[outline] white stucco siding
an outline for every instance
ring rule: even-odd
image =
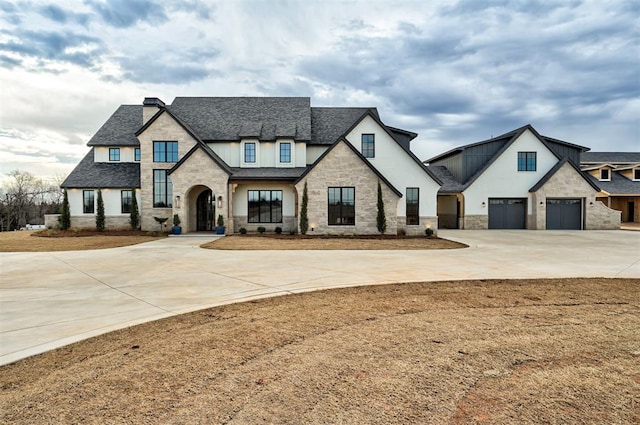
[[[488,215],[488,198],[525,198],[530,199],[527,203],[528,215],[532,212],[531,197],[529,190],[558,162],[558,158],[530,131],[526,130],[518,139],[514,141],[469,188],[463,192],[465,199],[465,215]],[[536,171],[517,171],[517,160],[518,152],[536,152]]]
[[[297,142],[299,143],[295,143],[295,156],[294,167],[306,167],[307,163],[307,147],[306,143],[302,142]]]
[[[397,215],[401,217],[405,217],[406,205],[406,188],[419,188],[419,216],[437,216],[437,192],[440,187],[409,154],[370,117],[366,117],[347,135],[347,139],[360,153],[362,148],[361,138],[362,134],[375,134],[375,158],[367,158],[375,168],[385,176],[395,188],[402,192],[403,196],[398,202]]]
[[[306,148],[306,164],[298,166],[305,166],[313,164],[330,146],[318,145],[308,145]]]
[[[295,213],[295,204],[294,185],[287,183],[270,183],[257,182],[253,183],[240,184],[234,189],[233,196],[233,212],[235,216],[246,216],[248,213],[248,190],[281,190],[283,193],[282,208],[283,206],[283,216],[293,216]]]
[[[109,151],[110,147],[94,147],[94,162],[114,162],[109,160]],[[134,162],[134,147],[122,147],[114,146],[110,148],[120,148],[120,160],[117,162]]]
[[[97,211],[98,188],[93,189],[70,189],[67,191],[70,209],[70,214],[73,216],[94,216]],[[105,216],[129,215],[129,213],[122,214],[121,209],[121,190],[131,190],[124,188],[122,189],[102,189],[102,194],[105,211]],[[83,190],[93,190],[94,194],[94,214],[85,214],[83,211]],[[136,190],[137,203],[140,205],[140,191]]]
[[[225,163],[231,167],[240,167],[240,142],[214,142],[212,143],[208,143],[208,145]]]

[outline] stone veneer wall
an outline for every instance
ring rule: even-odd
[[[301,207],[305,180],[308,184],[308,211],[309,229],[308,234],[335,234],[340,235],[363,234],[379,234],[376,223],[377,211],[377,188],[379,177],[341,140],[307,175],[304,179],[296,184],[299,202],[298,208]],[[328,225],[328,187],[355,187],[355,207],[356,211],[355,226]],[[397,234],[397,205],[399,198],[385,183],[381,182],[387,225],[386,234]]]
[[[406,225],[406,216],[397,216],[397,226],[398,230],[402,229],[406,235],[414,236],[425,235],[425,231],[427,227],[431,228],[434,232],[434,235],[437,235],[437,230],[439,227],[439,217],[424,216],[420,216],[419,219],[420,224],[416,225]],[[387,222],[389,226],[389,220],[387,217]]]
[[[483,230],[488,229],[488,215],[464,215],[464,229],[473,230]]]
[[[234,226],[232,231],[236,233],[239,232],[240,228],[245,228],[249,232],[257,232],[257,227],[265,227],[266,232],[274,232],[276,227],[281,227],[284,234],[293,231],[298,231],[296,218],[292,216],[283,216],[283,223],[248,223],[248,219],[247,216],[235,216],[233,220]]]
[[[115,216],[107,216],[105,218],[105,229],[130,229],[129,215]],[[71,227],[74,228],[96,229],[95,215],[83,215],[81,216],[71,216]],[[61,214],[45,214],[45,227],[53,229],[58,228],[59,224],[58,219]]]
[[[584,230],[620,229],[620,212],[611,209],[595,199],[598,192],[590,185],[583,178],[569,163],[565,163],[538,191],[533,194],[533,219],[534,229],[546,229],[546,198],[583,198],[585,219]]]

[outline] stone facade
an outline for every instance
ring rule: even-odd
[[[129,215],[123,215],[121,216],[105,216],[105,228],[110,230],[121,229],[130,229]],[[96,227],[95,215],[83,215],[81,216],[71,216],[71,227],[81,229],[95,229]],[[54,229],[59,227],[59,218],[60,214],[46,214],[44,226],[48,229]]]
[[[234,216],[233,221],[234,227],[229,227],[236,233],[240,231],[240,228],[245,228],[249,232],[257,232],[258,227],[265,227],[267,232],[274,232],[276,227],[281,227],[284,234],[287,234],[292,231],[297,232],[297,221],[295,217],[291,216],[282,216],[283,223],[248,223],[247,216]]]
[[[308,186],[308,211],[309,229],[307,234],[351,235],[356,234],[379,234],[376,223],[377,211],[377,189],[380,178],[346,145],[345,141],[341,141],[331,149],[321,162],[316,165],[296,186],[300,209],[305,180]],[[355,225],[328,225],[328,187],[355,187]],[[397,204],[400,197],[389,188],[385,183],[381,182],[387,225],[386,234],[397,234]]]
[[[488,215],[465,215],[464,217],[463,228],[470,230],[483,230],[488,229]]]

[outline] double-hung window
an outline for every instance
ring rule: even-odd
[[[118,148],[109,148],[109,161],[120,161],[120,149]]]
[[[282,190],[248,190],[248,223],[282,223]]]
[[[172,208],[172,183],[170,178],[167,173],[168,170],[153,170],[153,208]]]
[[[153,162],[178,162],[178,141],[153,141]]]
[[[406,188],[406,225],[419,225],[419,188]]]
[[[132,198],[132,190],[122,190],[121,193],[121,213],[125,214],[131,212]]]
[[[328,187],[328,225],[355,225],[355,187]]]
[[[291,161],[291,143],[287,142],[283,142],[278,146],[280,146],[280,150],[279,154],[280,158],[280,163],[290,163]]]
[[[135,148],[134,151],[134,161],[135,161],[139,162],[141,159],[141,153],[140,148]]]
[[[639,181],[640,179],[640,168],[635,168],[637,169],[633,169],[633,180],[635,181]]]
[[[375,134],[362,134],[362,155],[366,158],[375,158]]]
[[[248,142],[244,144],[244,162],[247,163],[255,163],[256,161],[256,143],[254,142]]]
[[[600,176],[599,180],[602,181],[610,181],[611,179],[610,171],[608,168],[604,168],[600,170]]]
[[[83,213],[87,214],[91,214],[94,213],[94,204],[95,206],[94,199],[94,191],[92,190],[83,190]]]
[[[518,171],[536,171],[537,166],[536,161],[536,152],[518,152],[518,158],[517,167]]]

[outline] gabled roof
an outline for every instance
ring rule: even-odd
[[[60,186],[64,188],[140,188],[140,163],[120,162],[115,163],[94,162],[94,149],[92,148],[63,182]]]
[[[196,144],[167,172],[170,174],[177,170],[193,153],[199,149],[202,149],[204,153],[208,156],[224,171],[230,176],[232,172],[231,169],[210,147],[196,137]]]
[[[394,193],[400,197],[403,197],[402,193],[389,182],[380,171],[369,162],[352,144],[348,142],[346,138],[341,137],[330,147],[310,166],[306,169],[294,183],[295,184],[303,180],[303,178],[311,172],[333,149],[341,143],[343,143],[350,148],[353,153],[375,173],[377,177],[387,185]]]
[[[143,116],[142,112],[143,110],[143,105],[121,105],[94,135],[87,144],[89,146],[139,146],[139,142],[136,136],[136,131],[142,126]]]
[[[606,163],[615,164],[640,163],[640,152],[586,152],[581,155],[581,164],[589,164]]]
[[[415,139],[418,135],[418,133],[413,132],[406,130],[405,130],[390,126],[386,126],[388,130],[389,130],[393,133],[397,133],[403,135],[407,137],[411,140]]]
[[[592,186],[595,191],[599,192],[601,190],[588,173],[582,172],[577,165],[567,158],[564,158],[553,166],[528,192],[535,192],[539,190],[551,177],[567,163],[591,186]]]
[[[589,175],[590,180],[600,187],[601,190],[611,195],[640,196],[640,181],[634,181],[629,179],[620,173],[613,171],[610,175],[610,181],[599,181],[596,177]]]
[[[311,107],[311,144],[318,145],[325,145],[330,146],[347,133],[349,129],[353,127],[354,123],[363,117],[369,110],[373,116],[378,116],[377,108],[349,107]]]
[[[461,184],[445,166],[428,166],[428,168],[433,174],[437,176],[442,183],[441,187],[438,191],[438,193],[458,193],[463,191],[465,187]]]
[[[173,103],[166,108],[181,118],[203,141],[232,141],[239,140],[243,137],[254,137],[267,141],[275,140],[279,137],[293,139],[297,141],[309,141],[311,137],[310,106],[310,98],[306,97],[176,97]]]

